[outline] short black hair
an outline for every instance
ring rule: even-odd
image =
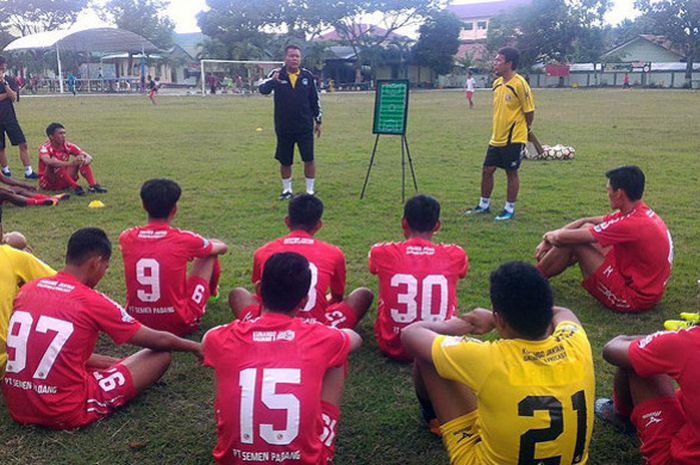
[[[152,179],[145,182],[141,188],[140,195],[144,208],[152,219],[164,219],[168,217],[175,207],[181,195],[181,188],[176,182],[168,179]]]
[[[300,254],[289,252],[273,254],[264,265],[260,289],[263,305],[269,310],[282,313],[289,313],[296,309],[302,300],[308,293],[311,282],[311,273],[307,259]]]
[[[509,262],[502,265],[490,275],[490,297],[494,312],[500,314],[514,331],[525,339],[532,340],[541,339],[546,333],[552,321],[553,315],[553,296],[549,283],[540,272],[531,265],[523,262]]]
[[[636,201],[642,198],[645,186],[645,175],[639,167],[635,166],[623,166],[608,171],[605,175],[610,180],[610,184],[613,190],[622,189],[625,193],[630,201]]]
[[[416,195],[407,201],[404,207],[404,216],[411,230],[417,232],[428,232],[433,231],[439,220],[440,216],[440,204],[435,198],[425,195]]]
[[[512,67],[512,70],[516,70],[519,64],[520,56],[520,52],[516,48],[510,47],[503,47],[497,52],[505,58],[505,63],[511,63]]]
[[[95,256],[99,256],[103,259],[109,260],[112,252],[112,246],[110,241],[106,234],[102,229],[90,227],[80,229],[74,232],[71,236],[68,242],[66,257],[66,263],[79,266],[89,259]]]
[[[149,75],[151,74],[147,75],[147,79],[150,79],[148,80],[152,79],[151,75]]]
[[[57,129],[65,129],[65,127],[60,123],[54,122],[50,124],[49,124],[46,129],[46,134],[49,138],[50,137],[54,134]]]
[[[318,225],[322,217],[324,206],[321,200],[314,195],[302,194],[291,199],[288,205],[288,214],[290,227],[294,229],[301,229],[306,231],[310,231]]]
[[[301,55],[302,51],[302,50],[300,46],[294,44],[290,44],[286,46],[284,51],[286,56],[289,50],[291,49],[295,49],[299,51]]]

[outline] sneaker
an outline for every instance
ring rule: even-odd
[[[467,210],[464,214],[465,216],[474,215],[485,214],[489,214],[490,212],[490,206],[483,208],[481,206],[477,205],[477,206],[470,210]]]
[[[278,198],[278,200],[282,201],[287,200],[291,200],[293,197],[293,193],[289,191],[283,191]]]
[[[628,417],[625,417],[615,412],[614,403],[611,399],[603,398],[595,399],[594,408],[595,415],[604,421],[609,424],[619,432],[625,434],[635,434],[635,428]]]
[[[31,172],[33,173],[27,174],[25,173],[24,177],[25,179],[34,180],[38,179],[38,176],[36,172]]]
[[[61,193],[61,194],[54,195],[51,197],[55,199],[58,201],[65,201],[69,199],[70,198],[70,194],[65,193]]]
[[[56,206],[59,202],[59,200],[53,197],[45,199],[42,201],[42,205],[47,206]]]
[[[212,304],[217,302],[221,299],[220,289],[218,285],[217,287],[214,294],[213,292],[208,299],[208,304]]]
[[[11,171],[9,170],[0,170],[3,176],[10,178],[12,177]]]
[[[98,184],[93,185],[95,186],[91,186],[88,188],[88,192],[93,193],[107,193],[107,189],[104,188]]]
[[[495,216],[495,221],[508,221],[512,219],[514,215],[514,212],[508,212],[508,211],[504,209],[496,218]]]
[[[85,190],[80,186],[79,186],[74,189],[75,196],[84,196],[85,194]]]

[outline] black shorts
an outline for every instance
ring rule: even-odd
[[[484,162],[483,166],[495,166],[508,171],[516,171],[520,168],[521,161],[524,156],[525,144],[516,143],[514,144],[510,144],[503,147],[497,147],[489,145]]]
[[[26,139],[20,126],[16,120],[15,121],[5,122],[0,122],[0,150],[5,149],[6,145],[5,135],[6,133],[10,141],[11,145],[16,146],[21,144],[26,143]]]
[[[277,144],[275,158],[284,166],[289,166],[293,164],[294,147],[295,143],[298,146],[301,157],[304,162],[310,162],[314,160],[314,134],[312,132],[297,134],[285,134],[277,136]]]

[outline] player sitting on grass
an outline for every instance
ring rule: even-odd
[[[286,252],[273,255],[265,262],[261,280],[256,285],[262,298],[261,317],[248,321],[236,320],[229,324],[210,330],[203,339],[204,365],[215,369],[216,410],[218,441],[213,454],[218,465],[227,465],[251,463],[294,463],[312,465],[324,465],[332,462],[334,451],[349,352],[357,350],[362,342],[360,336],[350,329],[337,329],[306,322],[297,317],[305,305],[312,276],[309,262],[297,253]]]
[[[322,226],[323,203],[316,196],[306,194],[293,197],[288,206],[288,214],[285,218],[285,222],[291,233],[260,248],[254,254],[252,281],[255,285],[260,281],[265,263],[269,257],[278,252],[293,252],[301,254],[309,261],[312,274],[312,282],[305,305],[297,315],[301,318],[340,328],[354,328],[366,313],[373,299],[373,293],[367,288],[357,288],[345,298],[346,272],[346,264],[344,254],[339,248],[313,238]],[[260,298],[243,288],[236,288],[229,294],[229,304],[236,318],[249,319],[260,315]],[[330,297],[326,296],[330,288]]]
[[[437,244],[432,242],[433,235],[440,230],[440,204],[435,198],[419,194],[406,202],[401,223],[406,241],[402,242],[379,243],[373,246],[369,253],[369,271],[379,277],[379,301],[374,330],[378,346],[383,353],[392,358],[409,362],[413,358],[404,350],[400,338],[401,329],[416,321],[443,321],[456,317],[457,301],[456,291],[458,280],[466,276],[468,268],[467,256],[460,246],[449,244]]]
[[[51,123],[45,131],[49,139],[39,147],[39,177],[40,185],[44,190],[57,191],[71,188],[77,196],[85,195],[84,189],[77,183],[79,173],[88,183],[90,193],[107,193],[106,189],[96,183],[90,166],[93,159],[90,155],[75,145],[66,141],[66,132],[64,126],[59,123]]]
[[[617,211],[610,215],[578,219],[560,229],[545,233],[536,250],[537,268],[548,278],[559,274],[577,262],[584,278],[582,286],[607,308],[624,313],[635,313],[650,309],[661,300],[671,271],[673,256],[673,245],[671,236],[663,220],[642,201],[645,184],[645,178],[641,169],[635,166],[624,166],[607,172],[607,191],[610,207]]]
[[[58,201],[69,199],[69,194],[63,194],[48,196],[38,193],[35,187],[25,183],[17,181],[11,178],[5,176],[0,173],[0,182],[6,186],[0,186],[0,205],[6,201],[21,207],[30,206],[50,206],[57,205]]]
[[[501,266],[490,276],[490,293],[493,310],[477,309],[461,317],[444,322],[436,321],[418,321],[403,330],[402,340],[406,348],[415,358],[414,371],[416,390],[426,422],[435,417],[452,464],[586,464],[593,424],[594,376],[591,349],[586,334],[576,316],[569,310],[553,306],[552,293],[548,283],[533,266],[512,261]],[[483,342],[468,336],[487,333],[495,328],[502,339],[491,342]]]
[[[227,244],[215,239],[207,239],[194,233],[173,228],[171,224],[177,214],[177,203],[181,195],[181,188],[174,181],[166,179],[152,179],[143,184],[140,195],[144,208],[148,214],[148,225],[141,227],[136,227],[123,232],[120,236],[120,247],[122,251],[127,292],[127,312],[142,323],[152,328],[167,331],[182,336],[196,331],[205,312],[210,295],[216,296],[220,272],[218,256],[227,253]],[[188,277],[187,266],[191,260],[192,266]]]
[[[699,381],[700,363],[700,327],[695,326],[687,330],[683,329],[676,332],[659,332],[646,336],[618,336],[605,346],[602,357],[617,368],[614,380],[613,400],[603,399],[596,401],[596,415],[613,424],[617,429],[627,432],[636,431],[641,441],[641,453],[647,465],[688,465],[700,463],[700,385]],[[697,301],[700,312],[700,292]],[[674,385],[674,381],[679,387],[677,391]]]
[[[94,228],[85,228],[75,232],[68,242],[66,267],[54,277],[36,280],[23,286],[15,302],[7,337],[8,358],[2,390],[8,410],[15,421],[22,424],[35,424],[57,429],[73,429],[82,427],[107,416],[158,380],[168,368],[171,358],[169,351],[187,351],[201,357],[201,347],[199,343],[178,338],[170,333],[155,331],[136,322],[117,304],[93,289],[107,272],[111,255],[111,244],[104,231]],[[107,333],[116,344],[127,343],[148,348],[122,360],[93,353],[100,331]]]
[[[33,280],[54,275],[55,271],[43,262],[29,253],[31,249],[28,245],[26,239],[22,234],[17,232],[3,233],[2,220],[2,209],[0,206],[0,381],[4,374],[6,359],[6,342],[8,325],[14,299],[22,286]]]

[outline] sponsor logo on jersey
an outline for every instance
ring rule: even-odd
[[[286,245],[313,245],[315,241],[313,240],[315,239],[307,238],[301,238],[293,237],[291,238],[287,238],[283,240],[283,244]]]
[[[295,338],[295,332],[291,330],[284,331],[254,331],[252,337],[254,342],[264,342],[287,341],[293,341]]]
[[[667,331],[659,331],[652,334],[648,335],[644,338],[640,340],[639,339],[638,345],[639,349],[643,349],[648,345],[656,338],[660,336],[664,335],[668,333]]]
[[[413,246],[408,246],[406,249],[406,255],[427,255],[431,256],[435,254],[435,248],[431,247]]]
[[[37,285],[37,287],[49,290],[61,292],[68,293],[72,292],[75,288],[74,286],[56,281],[50,280],[41,280]]]
[[[661,423],[663,419],[662,418],[662,411],[656,411],[648,413],[642,416],[642,419],[646,421],[645,426],[645,428],[650,426],[653,424]]]
[[[168,235],[168,230],[160,230],[156,231],[148,230],[140,230],[137,236],[140,239],[160,239]]]

